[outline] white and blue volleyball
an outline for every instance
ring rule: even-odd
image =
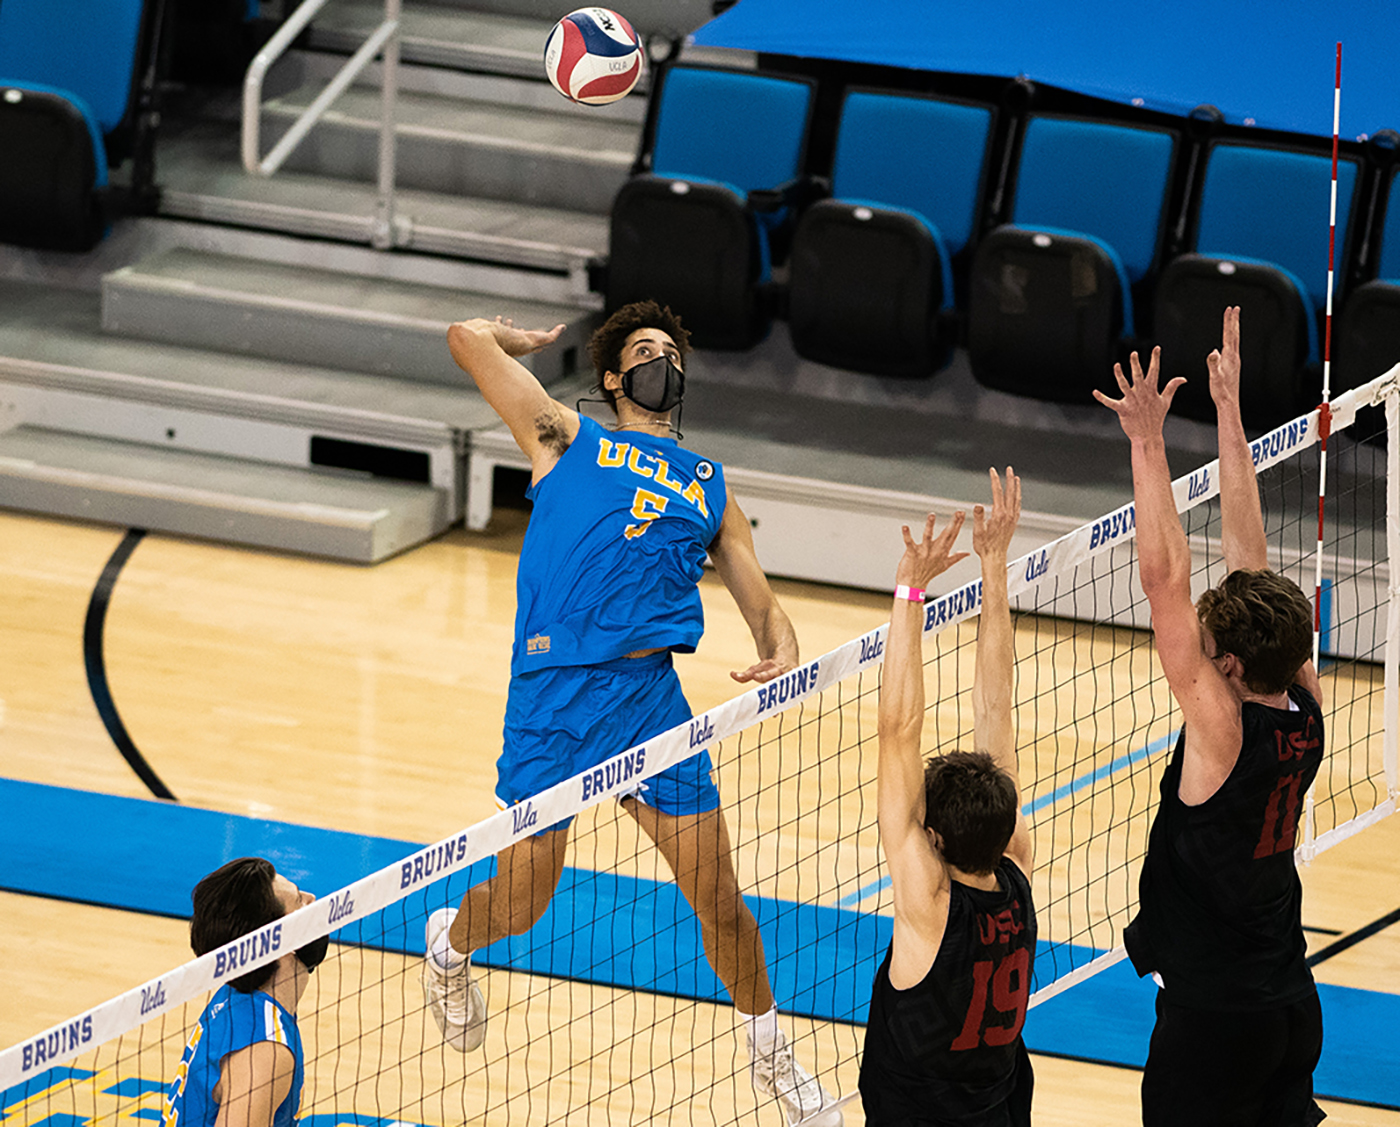
[[[544,55],[545,71],[552,85],[571,101],[593,105],[610,103],[624,97],[634,88],[644,69],[644,52],[638,35],[625,18],[607,8],[587,7],[572,12],[558,21],[547,40]]]

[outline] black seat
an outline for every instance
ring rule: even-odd
[[[1163,378],[1183,376],[1189,381],[1177,394],[1172,411],[1206,421],[1214,421],[1204,357],[1219,346],[1221,312],[1228,304],[1241,306],[1241,405],[1245,424],[1253,428],[1275,426],[1314,406],[1320,397],[1318,318],[1325,306],[1328,254],[1327,201],[1330,195],[1331,153],[1222,139],[1210,143],[1190,243],[1196,250],[1167,264],[1156,289],[1155,334],[1162,349]],[[1338,161],[1337,247],[1342,258],[1359,170],[1356,158],[1344,157]],[[1336,277],[1345,276],[1340,261]]]
[[[996,113],[990,106],[929,97],[859,89],[845,95],[832,170],[832,197],[807,208],[794,234],[790,268],[788,320],[794,347],[803,357],[835,366],[879,375],[921,377],[946,364],[955,333],[944,315],[954,304],[952,261],[970,242],[975,232]]]
[[[1009,221],[984,237],[974,257],[969,305],[969,353],[975,377],[988,387],[1049,400],[1086,403],[1093,389],[1112,387],[1111,371],[1122,338],[1136,333],[1133,288],[1153,271],[1160,255],[1179,133],[1165,128],[1050,115],[1032,115],[1025,124]]]
[[[1335,391],[1345,391],[1365,383],[1400,363],[1400,175],[1392,168],[1388,192],[1382,194],[1384,215],[1376,264],[1376,277],[1357,287],[1348,297],[1341,310],[1336,338]]]
[[[150,14],[145,0],[111,0],[82,6],[80,27],[71,7],[51,0],[5,0],[0,5],[0,173],[0,241],[18,245],[67,250],[87,250],[99,240],[106,229],[108,159],[129,142],[138,85],[138,66],[149,31]]]
[[[654,134],[646,155],[651,170],[633,177],[619,191],[612,208],[606,305],[610,311],[635,300],[656,299],[682,315],[697,347],[739,349],[750,347],[768,334],[773,312],[766,291],[772,263],[771,231],[791,221],[791,199],[801,175],[814,88],[810,80],[753,72],[675,65],[663,70],[655,93]]]

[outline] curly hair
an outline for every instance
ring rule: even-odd
[[[995,870],[1015,829],[1018,811],[1016,788],[1010,776],[985,752],[952,752],[926,761],[924,782],[926,805],[924,825],[941,836],[943,858],[950,865],[972,874],[989,874]]]
[[[1271,694],[1286,691],[1312,653],[1313,611],[1308,599],[1294,582],[1268,569],[1239,569],[1230,573],[1218,586],[1205,592],[1197,602],[1197,617],[1215,640],[1217,654],[1233,653],[1242,663],[1244,683],[1254,692]]]
[[[196,955],[203,955],[281,918],[287,912],[272,888],[276,872],[272,863],[263,858],[247,857],[231,861],[200,880],[192,892],[193,911],[190,928],[191,947]],[[244,993],[251,993],[265,986],[276,972],[276,964],[272,963],[229,981],[234,988]]]
[[[667,333],[675,343],[683,358],[690,352],[689,333],[682,325],[679,317],[667,307],[663,307],[653,300],[646,300],[625,305],[616,310],[591,336],[588,348],[600,389],[616,413],[617,392],[602,387],[604,374],[609,371],[620,372],[622,351],[628,337],[638,329],[655,328]]]

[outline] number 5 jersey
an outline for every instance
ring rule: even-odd
[[[516,675],[551,667],[601,664],[641,649],[663,648],[692,653],[704,629],[698,585],[709,546],[719,531],[727,500],[722,466],[678,445],[673,439],[629,431],[610,432],[583,416],[577,436],[547,475],[526,492],[534,504],[518,567],[516,631],[511,672]]]
[[[1124,942],[1138,975],[1159,972],[1168,997],[1177,1005],[1213,1010],[1254,1010],[1290,1005],[1315,991],[1301,926],[1301,887],[1294,859],[1300,809],[1323,759],[1323,723],[1320,705],[1296,684],[1289,689],[1290,709],[1278,709],[1250,701],[1242,705],[1243,740],[1240,755],[1227,779],[1209,799],[1195,807],[1184,804],[1178,796],[1186,733],[1182,734],[1161,780],[1159,808],[1153,822],[1139,885],[1139,914],[1125,931]]]
[[[921,982],[905,991],[894,988],[889,979],[890,953],[886,955],[873,985],[860,1078],[860,1089],[868,1124],[975,1124],[979,1127],[1011,1127],[1029,1123],[1032,1075],[1022,1036],[1034,959],[1037,928],[1029,881],[1012,860],[1004,856],[997,866],[998,889],[986,892],[952,880],[947,924],[934,964]]]

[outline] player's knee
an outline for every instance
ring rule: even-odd
[[[722,885],[713,895],[700,897],[696,906],[697,914],[701,916],[703,922],[721,932],[736,931],[750,915],[737,886],[728,888]]]

